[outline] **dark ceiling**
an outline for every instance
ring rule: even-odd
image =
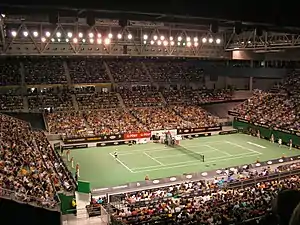
[[[88,0],[79,0],[71,2],[66,1],[53,5],[53,1],[46,0],[42,1],[32,0],[21,4],[30,6],[39,5],[58,7],[84,8],[89,9],[114,10],[136,11],[178,15],[204,17],[208,17],[218,19],[224,19],[260,23],[268,23],[280,26],[291,26],[300,27],[300,20],[297,18],[299,13],[298,9],[300,5],[297,1],[293,1],[294,3],[289,4],[285,0],[285,4],[281,4],[277,1],[267,2],[254,0],[246,1],[239,1],[235,0],[227,1],[207,0],[203,1],[199,0],[174,0],[162,1],[150,0],[146,1],[130,0],[100,0],[96,1]],[[2,0],[0,4],[18,5],[21,1],[9,0],[11,1]],[[32,8],[28,8],[29,12],[33,10]]]

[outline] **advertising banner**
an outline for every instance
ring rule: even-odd
[[[217,126],[215,127],[207,127],[199,128],[183,129],[179,129],[177,130],[177,134],[189,134],[198,133],[205,132],[214,131],[218,131],[222,130],[222,127],[221,126]]]
[[[124,140],[130,140],[139,139],[150,138],[151,136],[151,132],[137,132],[135,133],[128,133],[124,134]]]
[[[78,138],[67,138],[62,141],[66,144],[80,143],[93,142],[111,141],[118,140],[123,140],[123,135],[119,134],[115,135],[106,135],[90,137]]]
[[[176,136],[177,134],[177,130],[175,129],[171,129],[173,130],[159,130],[151,131],[151,136],[155,135],[156,136],[161,136],[165,135],[166,132],[170,132],[172,136]]]

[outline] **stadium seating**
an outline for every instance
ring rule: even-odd
[[[52,58],[46,57],[48,58],[37,57],[39,58],[26,58],[28,59],[23,62],[24,64],[25,82],[27,85],[50,84],[67,84],[67,80],[65,74],[65,72],[62,59],[58,58]]]
[[[21,83],[20,64],[18,60],[13,58],[10,58],[6,59],[1,59],[0,62],[0,86],[5,86],[20,85]]]
[[[57,191],[74,191],[75,185],[73,181],[52,148],[45,136],[42,132],[33,132],[27,123],[5,115],[0,114],[0,122],[2,128],[0,132],[0,182],[2,190],[1,195],[5,194],[5,189],[10,196],[17,200],[26,202],[43,207],[52,208],[56,207],[57,203],[55,195]],[[9,191],[14,191],[15,193],[13,197]]]

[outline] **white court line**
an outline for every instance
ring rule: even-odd
[[[204,145],[211,149],[215,151],[220,152],[222,154],[224,154],[228,156],[233,156],[225,151],[220,150],[209,145]]]
[[[188,163],[197,163],[195,162],[199,163],[201,161],[197,160],[192,160],[190,161],[185,161],[178,163],[173,163],[165,164],[165,166],[174,166],[184,164],[184,165]],[[155,168],[157,167],[162,168],[161,166],[157,165],[155,166],[147,166],[143,167],[131,168],[132,170],[136,170],[150,168]],[[243,153],[235,155],[233,156],[246,156],[250,154],[252,155],[255,154],[250,152],[248,153]],[[221,158],[219,159],[228,158],[230,157],[226,156],[222,156],[220,157],[214,157],[211,159],[216,159]],[[258,155],[257,153],[256,155]]]
[[[161,156],[155,157],[153,158],[158,159],[169,158],[181,156],[189,156],[186,154],[175,154],[173,155]],[[213,152],[216,150],[211,151],[212,150],[208,151],[200,151],[202,152],[194,151],[192,152],[199,154],[203,154],[211,152]],[[178,151],[179,153],[179,150]]]
[[[134,171],[134,173],[143,173],[152,171],[168,169],[178,168],[182,167],[186,167],[195,165],[199,165],[199,161],[198,163],[191,163],[182,165],[178,165],[166,167],[155,168],[147,170]],[[219,159],[215,160],[207,161],[204,163],[209,163],[225,161],[247,157],[252,157],[257,156],[257,154],[251,153],[251,155],[247,155],[235,157],[228,158],[227,156],[226,158],[222,157],[225,159]],[[214,159],[216,159],[215,157]]]
[[[229,142],[231,141],[227,141],[225,142],[234,146],[236,146],[243,149],[256,153],[261,155],[262,153],[259,152],[254,150],[240,145],[235,143]]]
[[[265,149],[266,147],[263,146],[252,142],[247,142],[248,144],[253,145],[257,147]]]
[[[124,151],[118,151],[118,154],[119,156],[130,155],[134,154],[139,153],[143,154],[143,152],[155,152],[168,151],[173,148],[169,147],[166,147],[162,144],[161,143],[161,148],[152,148],[136,150]],[[204,144],[203,146],[201,141],[201,145],[182,145],[182,147],[189,148],[196,148],[207,146]],[[220,142],[207,142],[207,144],[213,144],[224,143],[224,141]]]
[[[144,154],[152,160],[163,166],[166,166],[164,164],[159,161],[155,158],[154,158],[145,152],[142,154]]]
[[[132,170],[120,160],[117,158],[116,159],[112,153],[108,153],[117,161],[124,167],[129,171],[132,173],[134,173],[133,170]]]

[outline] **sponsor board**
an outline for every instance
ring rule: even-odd
[[[219,136],[220,135],[233,134],[238,133],[238,130],[231,130],[229,131],[223,131],[219,132]]]
[[[151,132],[139,132],[134,133],[128,133],[124,134],[124,140],[137,139],[150,138],[151,136]]]
[[[88,148],[88,144],[80,144],[76,145],[66,145],[62,146],[63,150],[72,149],[73,149]]]
[[[177,134],[177,130],[175,129],[171,129],[173,130],[159,130],[151,131],[151,136],[155,135],[156,136],[160,136],[160,137],[164,135],[166,134],[164,133],[170,132],[172,136],[176,136]]]
[[[64,139],[63,141],[65,144],[78,143],[94,142],[116,140],[121,140],[123,139],[123,135],[119,134],[115,134],[117,135],[106,135],[90,137],[80,138],[68,138]]]
[[[177,134],[183,134],[181,135],[188,134],[199,133],[211,131],[217,131],[222,130],[222,127],[221,126],[218,126],[214,127],[206,127],[200,128],[202,127],[198,128],[184,129],[179,129],[177,130]]]

